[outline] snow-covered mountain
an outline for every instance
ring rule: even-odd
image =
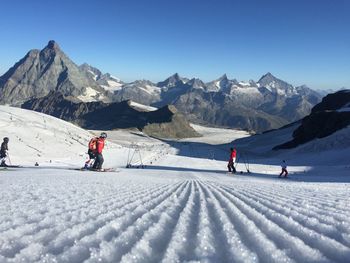
[[[174,87],[185,84],[186,83],[190,80],[189,79],[180,77],[181,76],[177,73],[175,73],[175,74],[171,76],[165,80],[161,82],[158,82],[157,85],[159,87],[168,89]]]
[[[228,93],[229,95],[231,87],[234,85],[238,84],[238,81],[235,79],[230,81],[225,73],[224,75],[217,79],[208,83],[207,84],[205,90],[209,92],[219,92],[219,91]]]
[[[162,92],[160,87],[150,81],[146,80],[139,80],[129,83],[127,83],[120,87],[120,89],[115,91],[113,97],[114,101],[118,101],[131,100],[146,105],[150,105],[160,100],[161,92]]]
[[[245,129],[257,132],[280,127],[284,125],[302,118],[310,113],[312,107],[320,101],[321,95],[306,86],[295,87],[277,78],[270,73],[266,73],[258,82],[251,80],[247,82],[228,79],[226,74],[215,80],[207,83],[195,78],[191,79],[183,78],[176,74],[157,84],[152,83],[153,89],[157,91],[140,96],[145,92],[143,90],[151,84],[146,83],[138,82],[137,85],[132,84],[132,89],[127,85],[123,86],[120,90],[115,92],[115,98],[122,99],[130,99],[139,103],[159,107],[169,104],[173,104],[193,122]]]
[[[160,107],[172,104],[192,122],[245,129],[255,132],[259,132],[279,127],[302,118],[310,112],[312,107],[320,101],[321,95],[305,86],[295,87],[269,73],[265,74],[256,82],[252,80],[248,82],[228,79],[226,74],[216,80],[206,83],[197,78],[188,79],[182,77],[177,73],[163,81],[156,83],[146,80],[140,80],[130,83],[126,83],[85,63],[79,67],[61,50],[56,42],[51,41],[43,50],[32,50],[20,61],[0,78],[0,104],[20,105],[29,100],[40,99],[50,94],[60,92],[69,100],[75,103],[84,102],[118,102],[129,100],[145,105]]]
[[[87,64],[88,63],[85,63],[79,66],[79,67],[87,76],[91,78],[99,84],[104,90],[112,92],[119,90],[120,90],[124,83],[118,78],[113,76],[108,73],[103,74],[100,70]]]

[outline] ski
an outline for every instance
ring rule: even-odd
[[[118,172],[120,171],[114,168],[105,168],[100,171],[94,170],[93,169],[79,168],[59,167],[41,166],[40,167],[36,166],[29,166],[13,165],[10,165],[6,166],[0,166],[0,170],[11,170],[12,168],[31,169],[48,169],[67,170],[71,170],[82,171],[101,172]]]
[[[25,168],[23,166],[17,165],[8,165],[4,166],[0,166],[0,168],[4,169],[9,168]]]
[[[146,165],[141,164],[143,165],[135,165],[127,164],[126,168],[141,169],[145,169],[146,167]]]
[[[84,168],[72,168],[68,170],[72,170],[81,171],[98,172],[118,172],[120,171],[114,168],[105,168],[101,170],[87,169],[83,167]]]

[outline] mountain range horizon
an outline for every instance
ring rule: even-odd
[[[323,95],[311,89],[305,85],[294,86],[276,77],[269,72],[265,74],[257,81],[239,81],[235,79],[229,79],[226,74],[212,81],[205,82],[197,78],[185,78],[176,73],[164,80],[156,83],[146,80],[137,80],[133,82],[126,83],[108,73],[103,73],[98,69],[86,63],[78,65],[63,52],[57,42],[51,39],[42,50],[32,49],[0,78],[0,104],[6,104],[17,106],[25,104],[27,108],[34,108],[41,111],[46,103],[50,102],[51,108],[45,107],[45,111],[54,113],[61,103],[69,107],[62,110],[68,114],[76,107],[75,103],[85,103],[87,108],[89,103],[117,103],[127,100],[131,100],[137,103],[158,108],[168,105],[173,105],[190,121],[201,124],[244,129],[256,132],[277,128],[298,120],[310,113],[312,107],[320,101]],[[94,111],[101,106],[89,107]],[[66,118],[61,113],[59,117]],[[70,102],[63,103],[62,99]],[[63,98],[58,94],[62,94]]]
[[[243,80],[236,77],[230,79],[227,72],[222,73],[222,75],[218,75],[219,77],[210,80],[208,79],[203,83],[207,83],[224,78],[236,81],[244,82],[248,83],[252,81],[257,82],[266,76],[271,76],[276,78],[274,74],[267,70],[266,73],[261,74],[258,81],[253,78],[245,79]],[[132,80],[125,81],[117,74],[106,73],[112,77],[125,83],[133,83],[137,81],[150,81],[153,83],[158,83],[162,82],[162,79],[155,80],[151,80],[146,78],[139,79],[135,78]],[[190,80],[197,79],[201,80],[204,79],[197,76],[190,77],[182,75],[179,70],[174,70],[175,73],[170,73],[167,78],[165,76],[163,80],[173,77],[177,76],[183,79],[188,79]],[[60,45],[57,41],[53,40],[49,40],[46,47],[54,50],[61,51]],[[313,88],[313,89],[325,94],[328,93],[333,92],[337,90],[346,89],[346,87],[341,87],[339,88],[329,88],[331,89]],[[83,67],[86,66],[95,68],[94,65],[87,62],[83,62],[82,64],[77,66]],[[38,49],[31,49],[28,53],[41,51]],[[6,74],[8,70],[4,72],[0,72],[0,77]],[[301,84],[293,86],[302,86],[311,87],[306,84]]]

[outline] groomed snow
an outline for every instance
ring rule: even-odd
[[[249,163],[252,174],[242,173],[247,165],[242,158],[237,167],[239,173],[234,176],[225,172],[228,145],[220,145],[219,139],[214,140],[214,134],[222,135],[227,133],[238,139],[248,135],[241,132],[236,134],[231,130],[218,130],[192,125],[204,135],[201,140],[160,141],[135,131],[108,131],[108,146],[104,152],[106,162],[105,167],[118,167],[118,172],[102,173],[67,170],[63,165],[0,169],[0,262],[348,262],[350,255],[350,188],[348,172],[350,166],[316,167],[289,164],[290,179],[277,179],[280,167],[272,162],[280,155],[261,157],[262,153]],[[47,145],[51,145],[52,158],[57,154],[59,160],[64,157],[75,165],[84,162],[84,157],[73,152],[86,150],[85,143],[92,134],[74,126],[42,114],[0,106],[0,136],[5,136],[5,124],[9,123],[18,129],[11,129],[12,133],[6,133],[10,138],[10,151],[15,161],[20,163],[22,158],[32,164],[35,156],[26,156],[28,145],[11,139],[18,133],[23,138],[25,129],[34,131]],[[123,169],[131,146],[138,144],[146,169]],[[73,132],[82,134],[81,143],[72,139],[72,150],[68,152],[58,147],[60,141],[74,137]],[[44,126],[39,125],[45,116],[49,129],[62,127],[59,136],[47,137]],[[242,139],[246,147],[253,142],[247,137]],[[322,180],[317,180],[321,170],[325,173]],[[221,143],[228,143],[228,134]],[[308,157],[316,155],[312,151]],[[326,181],[331,177],[338,179]],[[258,137],[252,137],[257,143]]]

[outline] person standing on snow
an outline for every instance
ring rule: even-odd
[[[7,164],[5,163],[7,155],[8,149],[8,145],[9,139],[10,138],[7,137],[3,138],[3,141],[1,145],[0,152],[0,159],[1,161],[0,166],[7,166]]]
[[[97,142],[99,138],[100,137],[95,137],[91,139],[88,144],[88,155],[89,159],[85,162],[84,169],[88,169],[92,167],[93,161],[94,161],[96,156],[95,155],[96,150]]]
[[[105,143],[105,139],[107,138],[107,134],[104,132],[102,132],[96,143],[96,151],[94,152],[95,156],[95,160],[94,164],[92,168],[93,170],[102,171],[102,165],[104,161],[104,159],[102,153]]]
[[[236,173],[236,170],[234,165],[236,160],[236,156],[237,154],[236,149],[232,148],[230,148],[230,153],[231,151],[229,161],[227,166],[228,168],[228,170],[230,173],[232,169],[232,173]]]
[[[287,165],[285,160],[283,160],[281,164],[282,171],[281,172],[279,176],[280,177],[284,174],[285,174],[284,177],[287,177],[288,173],[287,169]]]

